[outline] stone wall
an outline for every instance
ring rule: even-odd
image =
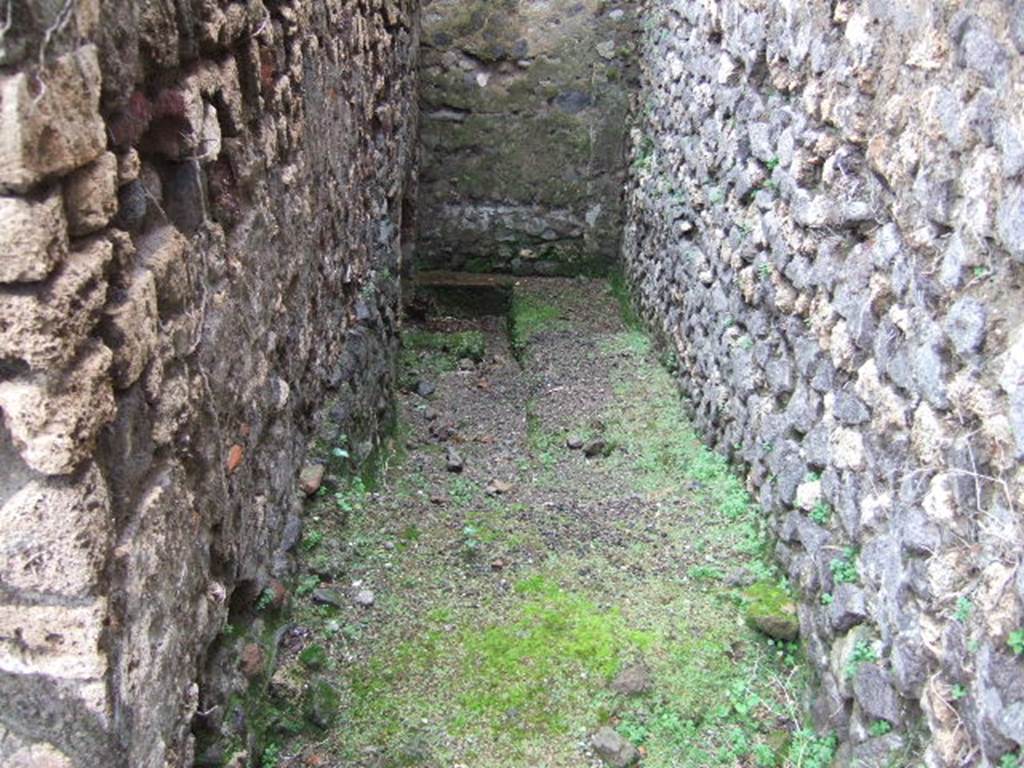
[[[1022,627],[1024,512],[1024,72],[1024,3],[992,0],[966,4],[922,0],[914,3],[729,0],[660,0],[648,4],[624,253],[645,315],[677,354],[680,380],[700,427],[718,450],[749,468],[749,486],[776,524],[779,555],[802,602],[800,617],[805,648],[821,678],[813,708],[819,725],[843,737],[839,765],[978,766],[1009,764],[1024,744],[1024,659],[1009,640]]]
[[[401,253],[407,251],[413,186],[417,4],[409,0],[290,2],[187,0],[7,2],[0,17],[0,531],[0,764],[14,766],[190,766],[196,714],[216,711],[217,695],[202,678],[203,658],[231,608],[242,611],[272,574],[281,574],[298,531],[296,483],[321,401],[335,400],[330,419],[362,456],[389,413]]]
[[[547,274],[605,270],[617,254],[621,236],[628,93],[634,74],[635,3],[628,0],[431,0],[424,7],[421,94],[423,165],[420,199],[419,260],[426,266],[484,271],[499,270]]]

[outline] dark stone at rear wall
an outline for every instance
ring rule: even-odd
[[[607,14],[596,0],[495,3],[490,0],[434,0],[424,18],[425,33],[434,45],[423,50],[420,72],[424,169],[420,186],[417,261],[428,268],[554,275],[606,273],[616,258],[622,231],[622,179],[626,170],[625,145],[630,91],[633,87],[635,4],[623,3],[618,14]],[[458,123],[446,118],[453,108],[459,111]]]
[[[854,693],[856,701],[871,720],[884,720],[894,725],[899,725],[901,721],[901,714],[899,701],[888,676],[877,664],[861,663],[854,677]]]

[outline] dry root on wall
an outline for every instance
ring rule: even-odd
[[[819,725],[843,736],[842,764],[951,766],[995,764],[1024,746],[1024,663],[1009,638],[1024,625],[1021,549],[1024,538],[1024,177],[1024,4],[1013,2],[891,4],[672,0],[648,4],[642,91],[637,102],[625,257],[647,316],[678,355],[681,379],[701,428],[721,451],[750,467],[749,484],[777,521],[778,553],[802,599],[802,638],[820,677],[815,710]]]
[[[191,764],[196,711],[213,712],[224,691],[199,678],[204,652],[220,631],[238,585],[257,585],[283,570],[297,531],[295,480],[322,400],[337,399],[332,418],[357,453],[366,454],[389,410],[403,227],[402,199],[414,197],[416,4],[410,0],[302,3],[69,0],[65,3],[0,3],[0,446],[0,708],[0,764],[59,766],[182,766]]]

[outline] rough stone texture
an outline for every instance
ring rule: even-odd
[[[299,474],[314,432],[346,436],[354,459],[364,459],[390,419],[401,259],[412,250],[419,5],[411,0],[244,2],[14,2],[0,45],[0,613],[0,723],[0,765],[158,768],[192,765],[195,739],[209,725],[195,713],[213,711],[245,681],[218,677],[206,659],[230,612],[237,621],[288,563],[285,552],[298,538]]]
[[[610,727],[604,726],[597,731],[591,738],[591,745],[594,751],[606,765],[616,768],[627,768],[637,763],[641,757],[638,750],[628,741]]]
[[[68,246],[67,229],[62,201],[59,191],[49,190],[34,198],[0,196],[0,221],[5,222],[0,237],[0,283],[23,282],[43,280],[66,255]]]
[[[548,274],[606,270],[616,256],[621,238],[628,95],[634,76],[635,2],[594,0],[436,0],[424,6],[421,102],[423,165],[420,199],[419,260],[424,266]]]
[[[820,674],[814,710],[822,726],[847,740],[839,764],[989,766],[1022,748],[1019,715],[1024,697],[1019,664],[1006,644],[1010,626],[1024,626],[1019,577],[1024,505],[1024,272],[1021,265],[1024,72],[1020,46],[1021,3],[787,2],[668,0],[646,3],[641,88],[635,110],[624,258],[643,313],[678,360],[680,381],[698,424],[714,447],[748,469],[749,488],[776,522],[779,555],[800,595],[801,635]],[[846,670],[859,643],[878,648],[879,660],[852,679]],[[877,718],[892,722],[894,733],[872,740],[868,729]],[[820,499],[830,514],[822,527],[808,519]],[[923,723],[928,735],[915,755],[912,736]],[[971,602],[969,616],[956,615],[960,596]]]
[[[99,112],[101,79],[96,46],[88,44],[58,57],[42,70],[16,73],[0,79],[0,190],[24,192],[48,176],[65,174],[95,159],[106,145],[104,125]]]
[[[117,193],[117,159],[111,152],[105,152],[96,161],[72,173],[67,180],[65,191],[65,204],[67,213],[69,234],[73,236],[82,236],[104,228],[117,211],[118,204]]]

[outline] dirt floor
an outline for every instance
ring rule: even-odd
[[[799,714],[806,681],[798,644],[786,639],[795,628],[784,583],[769,564],[760,514],[725,463],[695,440],[672,379],[644,333],[628,323],[610,283],[599,280],[535,279],[516,282],[510,315],[467,319],[436,317],[405,329],[400,424],[395,451],[369,482],[330,476],[308,504],[288,624],[278,630],[277,667],[251,719],[263,729],[258,764],[269,766],[424,766],[480,768],[557,768],[640,763],[653,768],[712,766],[828,766],[835,741],[801,726]],[[751,616],[772,613],[775,640],[754,628]],[[341,442],[323,450],[343,458],[347,447]]]

